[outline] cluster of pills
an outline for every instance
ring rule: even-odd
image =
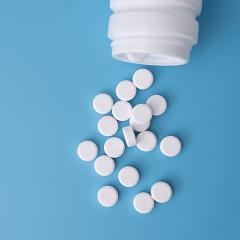
[[[121,157],[124,153],[125,149],[125,143],[129,147],[137,146],[139,150],[146,152],[152,151],[157,146],[157,138],[155,134],[147,129],[151,126],[151,120],[153,116],[160,116],[167,110],[167,101],[163,96],[157,95],[150,96],[145,103],[138,104],[133,107],[129,102],[136,96],[137,90],[143,90],[149,88],[153,83],[153,75],[148,69],[139,69],[133,74],[132,81],[128,80],[121,81],[116,88],[116,94],[119,100],[115,103],[110,95],[105,93],[101,93],[96,96],[93,101],[93,107],[96,112],[103,115],[98,122],[98,130],[101,135],[109,137],[104,144],[104,149],[105,155],[98,156],[98,147],[93,141],[87,140],[79,144],[77,151],[79,158],[85,161],[91,161],[95,160],[94,168],[97,173],[102,176],[109,176],[115,171],[115,163],[114,159]],[[150,194],[146,192],[141,192],[136,195],[133,200],[133,207],[140,213],[145,214],[151,212],[154,206],[154,202],[163,203],[169,201],[172,195],[172,190],[170,185],[165,182],[161,181],[156,183],[151,187]],[[124,186],[128,188],[133,187],[137,184],[140,178],[138,170],[131,166],[126,166],[119,170],[118,176],[119,182]],[[165,155],[169,157],[177,156],[181,150],[181,142],[176,136],[165,136],[160,143],[160,151]],[[115,205],[118,200],[118,191],[112,186],[102,186],[98,193],[97,197],[100,204],[105,207],[110,207]],[[122,130],[125,142],[121,138],[113,136],[117,133],[119,126],[118,121],[129,121],[128,126],[123,127]],[[110,113],[111,111],[113,115],[104,115]]]

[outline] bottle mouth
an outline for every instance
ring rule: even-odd
[[[188,62],[188,58],[184,58],[183,56],[170,56],[159,54],[138,53],[122,53],[120,54],[116,54],[112,56],[115,58],[115,59],[130,63],[140,64],[145,65],[166,66],[172,66],[183,65],[187,63]]]

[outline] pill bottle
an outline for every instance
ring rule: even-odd
[[[112,9],[113,13],[110,18],[109,23],[108,35],[112,42],[112,56],[119,60],[128,62],[148,65],[171,66],[186,64],[189,60],[190,53],[193,45],[197,44],[199,27],[196,17],[201,13],[202,5],[202,0],[110,0],[110,8]]]

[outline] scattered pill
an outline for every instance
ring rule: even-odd
[[[152,111],[152,115],[157,116],[161,115],[166,111],[167,107],[167,102],[165,98],[159,95],[154,95],[150,97],[149,97],[147,101],[147,105],[149,106]]]
[[[123,186],[128,187],[133,187],[138,183],[139,179],[139,173],[136,168],[129,166],[125,166],[127,167],[123,167],[119,172],[118,177],[119,181]]]
[[[132,78],[134,84],[138,89],[143,90],[148,88],[151,87],[151,86],[153,82],[153,75],[149,70],[145,69],[140,69],[136,71],[133,76],[133,80]]]
[[[129,123],[132,127],[134,131],[138,132],[142,132],[147,130],[150,126],[151,121],[150,123],[150,121],[144,124],[138,124],[133,121],[132,118],[130,118]]]
[[[101,155],[103,156],[99,156],[95,161],[94,166],[95,170],[99,175],[104,176],[108,176],[112,174],[115,168],[115,164],[114,160],[110,157],[106,155]]]
[[[129,101],[133,99],[135,97],[136,93],[136,88],[134,84],[131,81],[127,80],[123,80],[125,81],[122,81],[117,85],[116,90],[116,94],[119,99],[123,101]]]
[[[114,187],[110,186],[103,186],[98,192],[98,193],[97,197],[100,204],[105,207],[111,207],[115,205],[117,203],[118,199],[118,193],[116,189]]]
[[[100,133],[104,136],[112,136],[117,132],[118,128],[118,122],[114,117],[110,116],[104,116],[99,120],[98,125],[98,129]]]
[[[160,149],[163,154],[169,157],[174,157],[178,155],[180,153],[181,149],[181,143],[179,139],[177,137],[173,136],[168,136],[164,138],[163,138],[160,143]]]
[[[116,158],[120,157],[124,152],[125,148],[125,146],[123,142],[120,138],[116,137],[112,137],[108,139],[107,139],[104,145],[104,150],[105,152],[109,157]]]
[[[132,126],[126,126],[128,127],[123,127],[123,129],[122,129],[125,141],[128,147],[132,147],[136,145],[136,137],[133,129]]]
[[[140,192],[134,197],[133,201],[133,205],[136,211],[142,214],[146,214],[151,212],[153,210],[154,206],[154,201],[151,195],[145,192]]]
[[[156,182],[151,188],[151,194],[153,199],[157,202],[161,203],[165,203],[171,199],[172,195],[172,189],[171,187],[168,183],[161,181],[160,182]]]
[[[113,100],[111,96],[105,93],[101,93],[96,96],[95,97],[93,101],[93,107],[96,112],[100,114],[105,114],[111,111],[113,106]]]
[[[132,109],[132,107],[130,103],[128,102],[123,101],[119,101],[115,103],[112,109],[112,113],[115,118],[119,121],[125,121],[129,119],[131,115]]]
[[[132,113],[131,117],[134,122],[141,125],[143,124],[147,124],[151,120],[152,116],[152,114],[151,110],[149,106],[145,104],[138,104],[132,109]]]
[[[88,140],[80,143],[77,150],[77,153],[80,159],[82,159],[84,161],[91,161],[95,159],[97,157],[98,151],[97,145],[93,142]]]
[[[149,131],[146,131],[139,133],[137,137],[137,146],[141,151],[148,152],[153,150],[156,146],[157,142],[157,138],[155,134]]]

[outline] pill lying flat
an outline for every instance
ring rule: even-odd
[[[133,201],[133,205],[136,211],[142,214],[146,214],[151,212],[153,210],[154,206],[154,201],[151,196],[151,195],[145,192],[140,192],[134,197]]]
[[[119,101],[115,103],[112,109],[112,113],[115,118],[119,121],[125,121],[129,119],[131,115],[132,111],[132,107],[130,103],[128,102],[123,101]]]
[[[125,81],[122,81],[117,85],[116,90],[116,94],[119,99],[123,101],[129,101],[133,99],[135,97],[136,93],[136,88],[134,84],[131,81],[127,80],[123,80]]]
[[[157,142],[157,138],[155,134],[149,131],[146,131],[139,133],[137,137],[137,146],[141,151],[148,152],[153,150],[156,146]]]
[[[136,145],[136,139],[134,131],[132,127],[133,126],[126,126],[128,127],[123,127],[123,129],[122,129],[125,141],[128,147],[132,147]]]
[[[137,70],[134,74],[132,79],[134,84],[138,89],[143,90],[148,88],[151,87],[151,86],[153,82],[153,75],[149,70],[145,69],[141,69]]]
[[[100,114],[105,114],[111,111],[113,106],[113,100],[111,96],[105,93],[101,93],[96,96],[95,97],[93,101],[93,107],[96,112]]]
[[[161,203],[165,203],[171,199],[172,195],[172,189],[171,187],[168,183],[161,181],[160,182],[156,182],[151,188],[151,194],[153,199],[157,202]]]
[[[159,95],[154,95],[150,97],[149,97],[146,103],[147,103],[147,104],[150,108],[152,110],[152,114],[155,116],[157,116],[161,115],[166,111],[167,107],[167,102],[165,98]]]
[[[180,152],[182,147],[181,148],[181,143],[179,139],[177,137],[173,136],[168,136],[164,138],[163,138],[160,143],[160,149],[163,154],[169,157],[173,157],[177,156]]]
[[[118,128],[118,123],[116,119],[114,117],[110,116],[105,116],[101,118],[98,123],[98,129],[100,133],[104,136],[111,136],[115,134],[117,132]]]
[[[141,132],[146,131],[150,126],[151,121],[150,123],[150,121],[145,124],[138,124],[133,121],[132,118],[130,118],[129,123],[132,127],[134,131],[139,132]]]
[[[77,150],[77,153],[80,159],[82,159],[84,161],[91,161],[95,159],[97,157],[98,151],[97,145],[93,142],[88,140],[80,143]]]
[[[115,168],[115,164],[114,160],[110,157],[106,155],[101,155],[103,156],[99,156],[95,161],[94,166],[95,170],[99,175],[104,176],[108,176],[112,174]]]
[[[118,158],[119,157],[124,153],[125,147],[124,143],[123,142],[120,138],[116,137],[111,137],[105,141],[104,148],[105,153],[110,157],[114,158]]]
[[[128,187],[133,187],[138,183],[139,179],[139,173],[136,168],[135,168],[131,166],[125,166],[127,167],[123,167],[119,172],[118,177],[119,181],[123,186]]]
[[[117,203],[118,199],[118,193],[116,189],[114,187],[110,186],[103,186],[98,192],[97,197],[100,204],[105,207],[111,207],[115,205]]]
[[[132,109],[132,113],[131,117],[134,122],[141,125],[146,124],[150,121],[152,117],[152,113],[150,107],[148,105],[144,104],[138,104]]]

